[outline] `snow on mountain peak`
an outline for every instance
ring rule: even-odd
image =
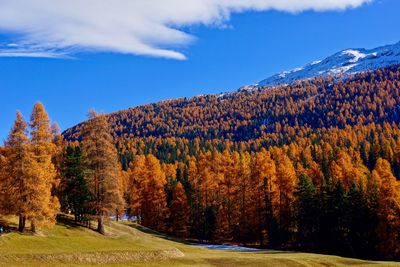
[[[370,70],[374,70],[391,65],[400,64],[400,42],[396,44],[384,46],[369,50],[365,49],[347,49],[333,55],[325,59],[312,62],[302,67],[287,71],[282,72],[272,76],[258,83],[256,86],[260,87],[287,84],[293,83],[294,81],[324,76],[336,76],[346,74],[352,74]]]
[[[341,53],[345,55],[353,56],[353,59],[350,59],[349,62],[355,63],[359,61],[359,59],[361,59],[367,57],[367,55],[357,50],[353,50],[349,49],[351,50],[346,50]]]

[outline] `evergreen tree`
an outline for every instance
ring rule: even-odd
[[[297,244],[301,250],[307,250],[314,249],[315,247],[316,218],[318,217],[317,205],[316,200],[316,190],[312,182],[311,178],[304,174],[301,174],[299,180],[295,193],[296,197],[296,208],[297,230]]]
[[[368,207],[367,197],[363,190],[363,185],[352,184],[351,188],[347,195],[347,204],[345,209],[345,213],[347,232],[347,239],[348,255],[352,257],[374,258],[376,254],[374,251],[376,246],[375,230],[377,221],[376,214],[373,208]]]
[[[329,180],[326,186],[321,191],[318,198],[319,202],[317,236],[317,247],[318,251],[325,253],[329,252],[334,253],[344,253],[346,244],[345,242],[346,238],[346,206],[347,200],[345,191],[340,180],[336,181]]]
[[[61,182],[62,164],[63,166],[64,155],[66,144],[66,142],[63,137],[60,131],[60,129],[57,123],[53,123],[51,126],[51,130],[53,137],[52,141],[55,146],[52,161],[55,167],[57,176],[56,177],[58,183]]]
[[[59,192],[59,196],[62,210],[66,212],[72,211],[75,216],[75,221],[82,221],[85,215],[91,213],[89,204],[91,197],[86,178],[87,172],[84,165],[83,155],[79,146],[74,147],[72,146],[68,146],[65,153],[65,158],[63,163],[62,176]]]

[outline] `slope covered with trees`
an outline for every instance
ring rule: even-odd
[[[124,170],[127,189],[125,196],[129,207],[128,212],[141,218],[144,225],[180,236],[223,242],[236,242],[278,248],[287,248],[363,257],[384,258],[399,258],[400,236],[400,123],[400,67],[395,66],[372,72],[359,74],[344,80],[318,79],[300,81],[291,85],[265,88],[222,95],[212,95],[166,101],[110,114],[108,118]],[[70,141],[79,140],[84,123],[64,132],[65,137]],[[189,214],[189,220],[177,220],[176,214]]]
[[[399,116],[399,89],[400,68],[395,66],[390,68],[382,69],[375,72],[360,74],[344,81],[328,79],[314,79],[297,82],[291,85],[272,88],[268,87],[252,91],[243,90],[235,93],[220,95],[209,95],[196,97],[188,99],[177,99],[138,107],[110,114],[108,118],[115,138],[120,138],[122,142],[130,138],[182,138],[192,140],[197,138],[202,140],[227,139],[234,141],[246,141],[258,138],[265,138],[265,134],[287,132],[292,128],[298,129],[304,127],[317,128],[337,126],[341,128],[347,125],[367,124],[398,120]],[[65,136],[70,139],[80,138],[79,129],[85,124],[81,124],[66,131]]]

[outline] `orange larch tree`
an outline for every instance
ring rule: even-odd
[[[280,154],[277,158],[276,178],[274,182],[277,190],[277,194],[275,200],[273,201],[274,211],[276,211],[278,222],[281,232],[279,238],[279,242],[286,242],[290,238],[289,236],[292,229],[294,210],[293,203],[294,205],[294,194],[297,183],[297,178],[295,170],[292,162],[289,157],[284,154]]]
[[[109,126],[105,115],[96,113],[94,110],[89,113],[89,120],[84,130],[83,137],[83,151],[88,171],[87,180],[92,197],[91,206],[95,213],[98,223],[97,229],[101,234],[105,234],[104,223],[105,216],[115,213],[124,204],[123,196],[121,193],[121,182],[120,173],[121,167],[119,163],[117,151],[114,145]]]
[[[173,234],[180,238],[184,238],[188,237],[189,233],[190,211],[190,207],[189,207],[185,191],[181,183],[182,182],[177,182],[177,183],[172,193],[170,208],[170,218],[171,226]]]
[[[254,229],[257,229],[257,234],[259,237],[261,246],[266,245],[269,241],[271,233],[271,227],[274,218],[273,203],[277,196],[278,190],[275,182],[276,178],[276,167],[275,163],[272,159],[270,153],[263,148],[261,151],[254,154],[252,162],[251,173],[252,178],[251,187],[251,194],[254,200],[254,205],[252,205],[252,212],[249,218],[253,218],[251,225]]]
[[[40,226],[45,225],[50,226],[55,223],[57,213],[60,205],[57,197],[52,195],[53,189],[57,184],[57,173],[52,160],[56,151],[56,147],[53,142],[53,137],[49,118],[42,104],[38,102],[34,106],[30,121],[31,135],[30,145],[32,158],[33,164],[28,185],[30,193],[27,198],[26,204],[29,208],[27,214],[27,218],[30,219],[32,231],[36,231],[36,225]]]
[[[400,256],[400,189],[399,183],[393,175],[388,161],[380,158],[377,161],[374,171],[372,173],[373,179],[378,185],[378,215],[379,221],[377,229],[379,240],[379,250],[385,257],[394,259]]]
[[[166,181],[165,175],[157,158],[152,155],[140,156],[135,159],[132,165],[129,173],[130,199],[131,211],[132,215],[138,216],[140,223],[147,227],[160,231],[166,229],[165,220],[168,215],[166,203],[166,194],[164,188]]]
[[[4,161],[4,174],[2,186],[4,191],[2,205],[3,212],[7,214],[14,214],[19,216],[19,220],[18,231],[23,232],[25,228],[26,217],[29,210],[27,203],[28,196],[33,189],[29,184],[33,162],[32,160],[33,156],[29,146],[29,139],[27,135],[27,125],[21,113],[17,111],[16,119],[13,127],[5,143],[6,151]]]

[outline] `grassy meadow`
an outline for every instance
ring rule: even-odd
[[[107,232],[106,236],[101,235],[92,230],[77,225],[67,220],[61,220],[53,229],[43,230],[35,235],[28,233],[22,234],[15,232],[5,234],[0,237],[0,266],[88,266],[92,265],[111,266],[224,266],[353,266],[400,266],[400,264],[392,262],[374,262],[333,256],[303,253],[273,251],[267,250],[252,252],[246,252],[213,250],[192,245],[151,232],[135,224],[110,222],[106,228]],[[8,218],[8,223],[12,222],[14,218]]]

